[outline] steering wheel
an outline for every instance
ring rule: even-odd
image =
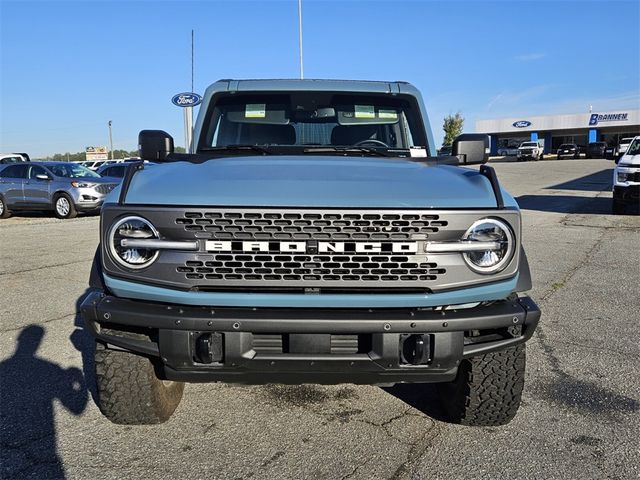
[[[368,144],[372,144],[378,146],[380,146],[386,148],[391,148],[385,142],[375,139],[366,139],[355,143],[353,146],[357,147],[358,146],[362,146]]]

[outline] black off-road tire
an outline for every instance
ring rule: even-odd
[[[0,198],[0,218],[5,219],[5,218],[9,218],[11,216],[11,212],[8,208],[6,203],[3,197],[1,195]]]
[[[462,361],[456,378],[453,382],[440,385],[439,391],[444,410],[448,421],[469,426],[498,426],[507,424],[513,419],[519,409],[524,382],[526,359],[525,346],[522,344],[505,350],[489,353],[468,359]]]
[[[131,425],[154,424],[162,423],[169,419],[181,401],[184,389],[184,383],[163,381],[157,377],[154,365],[148,358],[124,351],[107,349],[103,344],[97,342],[95,356],[95,363],[98,401],[98,406],[103,414],[113,423]]]

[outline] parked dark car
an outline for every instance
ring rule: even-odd
[[[605,158],[605,151],[607,147],[607,142],[592,142],[588,144],[586,154],[586,158]]]
[[[443,156],[452,154],[452,145],[444,145],[438,150],[438,154]]]
[[[618,154],[618,150],[616,145],[607,145],[605,148],[604,158],[614,160],[616,159]]]
[[[580,154],[579,147],[575,144],[561,144],[557,151],[557,155],[558,159],[567,158],[579,158]]]
[[[110,164],[104,165],[98,168],[97,172],[101,177],[123,178],[126,170],[129,165],[123,162],[124,163]]]

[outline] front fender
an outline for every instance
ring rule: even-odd
[[[522,292],[527,291],[532,289],[532,282],[530,270],[527,257],[524,249],[521,245],[520,252],[520,258],[518,271],[519,275],[518,277],[518,281],[516,285],[516,292]]]
[[[102,270],[101,252],[101,248],[100,243],[96,250],[93,261],[89,279],[89,287],[91,288],[100,289],[106,293],[109,292],[108,288],[104,282],[104,278]]]

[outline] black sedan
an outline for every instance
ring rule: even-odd
[[[607,146],[607,142],[592,142],[588,144],[586,154],[586,158],[605,158],[605,151]]]
[[[575,144],[561,144],[557,151],[557,159],[568,158],[579,158],[580,154],[579,147]]]

